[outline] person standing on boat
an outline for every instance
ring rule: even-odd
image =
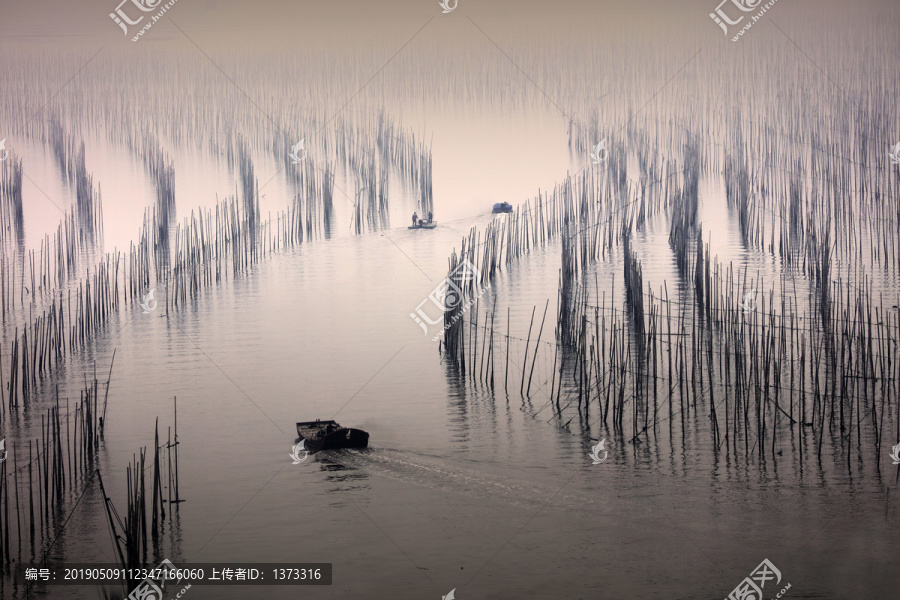
[[[415,211],[412,217],[412,223],[413,227],[416,227],[418,223],[418,216],[416,212]]]
[[[432,211],[429,211],[428,214],[428,223],[431,224],[433,219],[433,216]]]

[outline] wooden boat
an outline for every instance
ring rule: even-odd
[[[414,226],[408,226],[408,229],[433,229],[437,227],[437,223],[432,221],[433,222],[424,222],[421,224]]]
[[[323,450],[345,448],[367,448],[369,433],[362,430],[342,427],[333,420],[320,421],[320,420],[305,422],[296,422],[297,434],[305,441],[305,447],[309,452],[314,453]]]
[[[514,210],[511,204],[506,202],[501,203],[497,203],[493,205],[492,213],[510,213]]]

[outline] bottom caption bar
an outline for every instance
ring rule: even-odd
[[[36,565],[20,564],[15,573],[18,582],[26,584],[59,585],[96,585],[125,584],[138,593],[137,598],[154,597],[167,587],[188,585],[332,585],[332,563],[187,563],[177,566],[167,559],[155,567],[124,568],[117,564],[97,564],[65,563]]]

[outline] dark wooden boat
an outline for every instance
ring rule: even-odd
[[[492,213],[510,213],[514,210],[511,204],[506,202],[501,203],[497,203],[493,205]]]
[[[423,222],[422,224],[414,226],[408,226],[408,229],[433,229],[437,227],[437,223],[432,221],[433,222]]]
[[[369,433],[362,430],[342,427],[333,420],[320,421],[296,422],[297,434],[305,441],[305,449],[312,453],[322,450],[345,448],[365,448],[368,444]]]

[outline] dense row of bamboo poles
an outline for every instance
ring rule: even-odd
[[[879,468],[882,456],[900,430],[900,314],[880,280],[900,272],[895,247],[896,202],[873,206],[872,199],[895,191],[897,183],[880,168],[867,173],[833,155],[802,154],[766,129],[736,119],[726,153],[701,141],[703,137],[671,122],[655,123],[649,136],[631,122],[624,143],[612,146],[609,164],[568,177],[545,201],[521,206],[510,218],[470,232],[449,259],[448,288],[461,295],[448,301],[441,351],[451,366],[473,382],[495,387],[494,355],[506,347],[503,387],[531,400],[535,364],[539,364],[540,395],[546,395],[560,423],[567,423],[566,409],[576,408],[580,419],[608,426],[634,444],[649,442],[663,425],[672,437],[706,436],[715,452],[763,464],[784,452],[841,455],[850,469],[851,454]],[[533,338],[534,314],[526,338],[514,338],[496,306],[498,297],[482,293],[512,260],[525,260],[532,249],[552,242],[562,251],[554,341]],[[767,287],[763,277],[712,256],[700,220],[701,184],[717,177],[722,182],[725,199],[746,249],[770,255],[783,273]],[[677,296],[670,299],[666,281],[655,290],[633,248],[634,234],[658,217],[667,220]],[[624,284],[617,295],[614,281],[598,281],[597,267],[609,262],[618,265]],[[616,154],[634,158],[636,181],[612,158]],[[510,370],[510,344],[525,357]],[[475,278],[457,276],[464,264],[474,264]],[[764,148],[771,163],[760,165],[752,160]],[[860,186],[847,202],[845,183]],[[593,404],[600,409],[595,420],[586,419]],[[820,133],[818,143],[842,131]],[[782,159],[774,149],[788,150]]]

